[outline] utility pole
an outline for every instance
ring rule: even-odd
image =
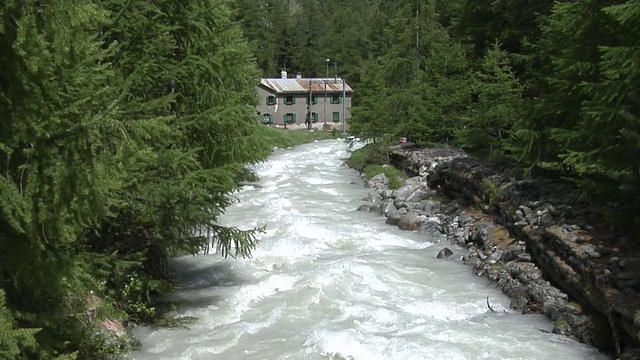
[[[323,130],[327,129],[326,128],[326,107],[327,87],[327,83],[329,76],[329,64],[330,60],[331,59],[327,58],[324,60],[326,64],[326,77],[324,81],[324,101],[323,126]]]
[[[308,130],[311,130],[312,126],[312,108],[313,94],[312,85],[312,81],[310,78],[309,83],[309,98],[307,108],[307,118],[308,122],[307,126]]]
[[[345,134],[346,132],[346,89],[345,80],[346,79],[342,78],[342,120],[343,126],[342,133]]]

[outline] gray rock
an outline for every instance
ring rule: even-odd
[[[374,204],[370,203],[366,204],[363,204],[359,206],[356,210],[356,211],[367,212],[371,212],[373,207],[374,207]]]
[[[423,221],[420,229],[420,233],[433,234],[437,232],[442,232],[442,230],[441,226],[437,221],[429,219]]]
[[[433,194],[429,191],[426,191],[418,189],[417,189],[407,197],[406,201],[409,202],[419,202],[427,199]]]
[[[517,259],[518,261],[522,261],[531,262],[532,260],[531,255],[528,253],[522,253],[517,255]]]
[[[454,199],[447,204],[444,211],[448,214],[451,214],[455,212],[460,209],[459,201],[458,199]]]
[[[399,210],[393,210],[387,215],[386,224],[395,225],[397,225],[404,214]]]
[[[581,249],[583,252],[591,257],[598,259],[602,257],[602,255],[597,249],[594,245],[589,244],[581,246]]]
[[[405,185],[400,188],[394,191],[395,198],[399,201],[404,201],[415,191],[416,187],[415,185]]]
[[[383,211],[382,209],[383,207],[383,203],[381,202],[377,202],[373,204],[370,211],[373,212],[378,213],[376,214],[382,215]]]
[[[495,249],[488,257],[485,261],[490,264],[494,264],[499,261],[503,254],[503,251],[498,249]]]
[[[394,197],[393,190],[388,189],[384,189],[381,193],[381,197],[382,195],[383,199],[386,199],[392,198]]]
[[[393,203],[388,203],[388,202],[382,204],[381,209],[382,214],[381,215],[387,216],[392,212],[397,210]]]
[[[433,200],[424,200],[420,202],[423,204],[423,210],[428,214],[433,215],[439,212],[441,206],[440,202]]]
[[[406,208],[410,210],[413,209],[415,209],[422,210],[424,205],[418,202],[411,202],[407,201],[403,204],[406,204]]]
[[[382,173],[381,173],[374,176],[370,179],[367,181],[366,186],[370,187],[371,188],[378,188],[385,187],[388,183],[388,178]]]
[[[412,177],[405,180],[405,185],[413,185],[415,186],[420,185],[420,179],[417,175],[416,177]]]
[[[403,230],[408,230],[412,231],[417,230],[421,227],[422,223],[422,219],[420,215],[417,211],[409,211],[408,213],[402,216],[398,222],[399,228]]]
[[[375,202],[380,201],[384,198],[382,196],[376,193],[369,193],[367,197],[364,199],[363,200],[367,202]]]
[[[436,256],[436,258],[443,258],[447,259],[454,255],[453,251],[452,251],[447,247],[445,247],[439,251]]]

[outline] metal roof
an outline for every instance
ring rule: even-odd
[[[342,92],[343,83],[342,85],[343,78],[289,78],[285,79],[279,78],[262,78],[260,84],[277,93],[308,93],[310,89],[314,92],[324,92],[325,82],[327,87],[327,92]],[[353,90],[345,81],[345,92],[353,92]]]

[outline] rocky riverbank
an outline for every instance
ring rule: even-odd
[[[401,189],[392,191],[386,188],[387,180],[382,173],[366,182],[372,191],[359,210],[376,212],[387,217],[387,222],[406,230],[418,231],[445,238],[461,247],[464,256],[455,256],[453,251],[445,247],[436,257],[458,259],[471,266],[476,274],[494,280],[512,300],[511,308],[524,313],[544,313],[554,321],[554,332],[590,344],[621,359],[639,359],[638,326],[634,321],[640,289],[640,254],[635,238],[620,233],[604,220],[603,209],[590,203],[573,185],[565,181],[542,178],[516,179],[508,165],[498,165],[468,156],[462,151],[452,148],[417,148],[404,144],[394,148],[390,158],[393,164],[412,176]]]

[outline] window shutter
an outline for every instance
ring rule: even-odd
[[[318,113],[314,113],[313,115],[313,119],[316,123],[318,120]]]
[[[287,121],[287,114],[285,114],[287,113],[283,114],[283,123],[286,123]]]
[[[295,123],[296,121],[296,114],[294,114],[296,113],[292,114],[292,122]],[[295,102],[295,97],[294,99],[294,104]]]
[[[294,96],[292,96],[292,104],[296,104],[296,97]]]
[[[273,115],[271,114],[269,114],[269,123],[273,123]]]

